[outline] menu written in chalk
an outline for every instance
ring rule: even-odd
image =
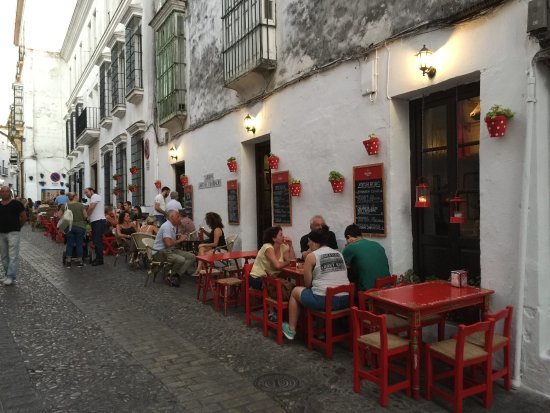
[[[376,164],[374,165],[357,166],[353,168],[354,184],[354,221],[365,235],[376,236],[386,236],[384,191],[383,164]]]
[[[276,172],[272,173],[272,197],[273,219],[273,225],[291,225],[291,211],[290,196],[288,184],[289,180],[289,175],[288,171],[284,171],[280,172]]]
[[[184,187],[183,208],[185,209],[188,216],[192,221],[193,219],[193,189],[192,185],[187,185]]]
[[[238,182],[237,180],[227,180],[227,192],[228,214],[228,224],[239,224],[240,220],[239,205]]]

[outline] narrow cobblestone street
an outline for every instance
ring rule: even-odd
[[[104,266],[66,269],[61,266],[62,245],[53,243],[38,232],[31,232],[27,226],[23,232],[21,247],[22,263],[17,287],[0,289],[0,412],[40,412],[93,412],[190,411],[194,412],[237,411],[301,412],[360,411],[445,412],[450,410],[439,401],[413,400],[402,393],[392,395],[387,410],[379,407],[376,387],[364,385],[360,395],[352,392],[351,353],[338,346],[333,360],[326,360],[319,351],[309,352],[300,339],[278,346],[273,337],[265,338],[257,324],[249,328],[245,327],[242,309],[233,310],[225,317],[208,305],[203,305],[194,298],[195,278],[184,279],[181,288],[171,288],[159,282],[143,287],[145,272],[130,270],[122,259],[114,266],[114,259],[109,257]],[[528,411],[537,412],[548,411],[548,400],[523,390],[505,392],[496,385],[493,411],[506,412]],[[466,400],[465,412],[485,411],[477,400]]]

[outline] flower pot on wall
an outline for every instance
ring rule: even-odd
[[[300,196],[301,192],[301,183],[290,183],[289,185],[289,189],[291,196],[298,197]]]
[[[273,155],[268,157],[268,162],[270,170],[271,169],[278,169],[280,160],[278,156]]]
[[[183,175],[182,174],[179,178],[180,182],[183,186],[185,186],[189,184],[189,178],[187,176]]]
[[[162,184],[160,180],[158,180],[154,182],[155,187],[158,189],[160,189],[162,185]]]
[[[345,179],[343,178],[336,180],[330,180],[329,182],[331,183],[332,187],[334,193],[342,193],[344,189],[344,187]]]
[[[504,136],[506,130],[508,117],[501,115],[493,117],[486,117],[485,120],[488,130],[490,137],[500,137]]]
[[[369,156],[377,155],[379,152],[380,142],[379,138],[373,135],[369,135],[369,139],[363,141],[363,143],[367,152]]]
[[[229,161],[231,162],[227,162],[227,166],[228,166],[230,172],[237,172],[237,161]]]
[[[136,167],[131,167],[129,170],[132,175],[134,175],[138,173],[138,168]]]

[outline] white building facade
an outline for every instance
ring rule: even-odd
[[[272,176],[266,160],[270,151],[280,158],[279,170],[302,182],[302,193],[291,200],[291,219],[283,230],[296,241],[308,231],[309,217],[322,213],[343,247],[343,230],[360,215],[354,191],[358,168],[383,164],[384,195],[382,228],[375,238],[385,247],[393,274],[412,268],[424,277],[446,278],[452,269],[467,268],[472,280],[493,291],[491,310],[514,305],[514,382],[550,395],[550,280],[544,276],[550,264],[548,72],[544,27],[532,28],[527,0],[482,2],[468,1],[425,2],[425,8],[394,7],[385,2],[369,2],[351,7],[347,2],[281,1],[235,0],[213,1],[84,1],[78,2],[61,54],[66,63],[64,82],[69,88],[65,101],[66,149],[71,190],[93,185],[109,204],[127,199],[150,210],[158,190],[154,182],[184,191],[177,177],[184,173],[189,179],[186,201],[197,225],[207,211],[218,211],[226,224],[226,233],[239,234],[243,250],[257,248],[261,231],[278,219],[272,208]],[[483,116],[493,104],[509,106],[515,113],[503,138],[490,138]],[[431,50],[436,76],[423,75],[415,55],[425,45]],[[238,182],[238,217],[229,224],[227,180]],[[422,181],[430,185],[430,208],[417,208],[415,188]],[[452,198],[464,200],[466,222],[451,224]],[[338,170],[346,179],[343,193],[334,193],[327,179],[330,170]],[[361,142],[374,133],[381,144],[377,154],[369,155]],[[230,172],[226,164],[229,157],[237,158],[238,172]],[[255,123],[247,131],[242,122],[248,114]]]

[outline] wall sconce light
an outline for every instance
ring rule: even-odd
[[[172,146],[169,151],[169,153],[170,159],[174,160],[178,160],[176,148],[173,146]]]
[[[255,125],[255,121],[253,117],[249,114],[246,114],[248,115],[244,118],[244,125],[247,132],[251,132],[254,134],[256,130]]]
[[[436,69],[432,65],[432,51],[427,48],[424,44],[421,50],[414,56],[418,57],[419,68],[422,72],[424,77],[426,74],[429,78],[433,78],[436,73]]]

